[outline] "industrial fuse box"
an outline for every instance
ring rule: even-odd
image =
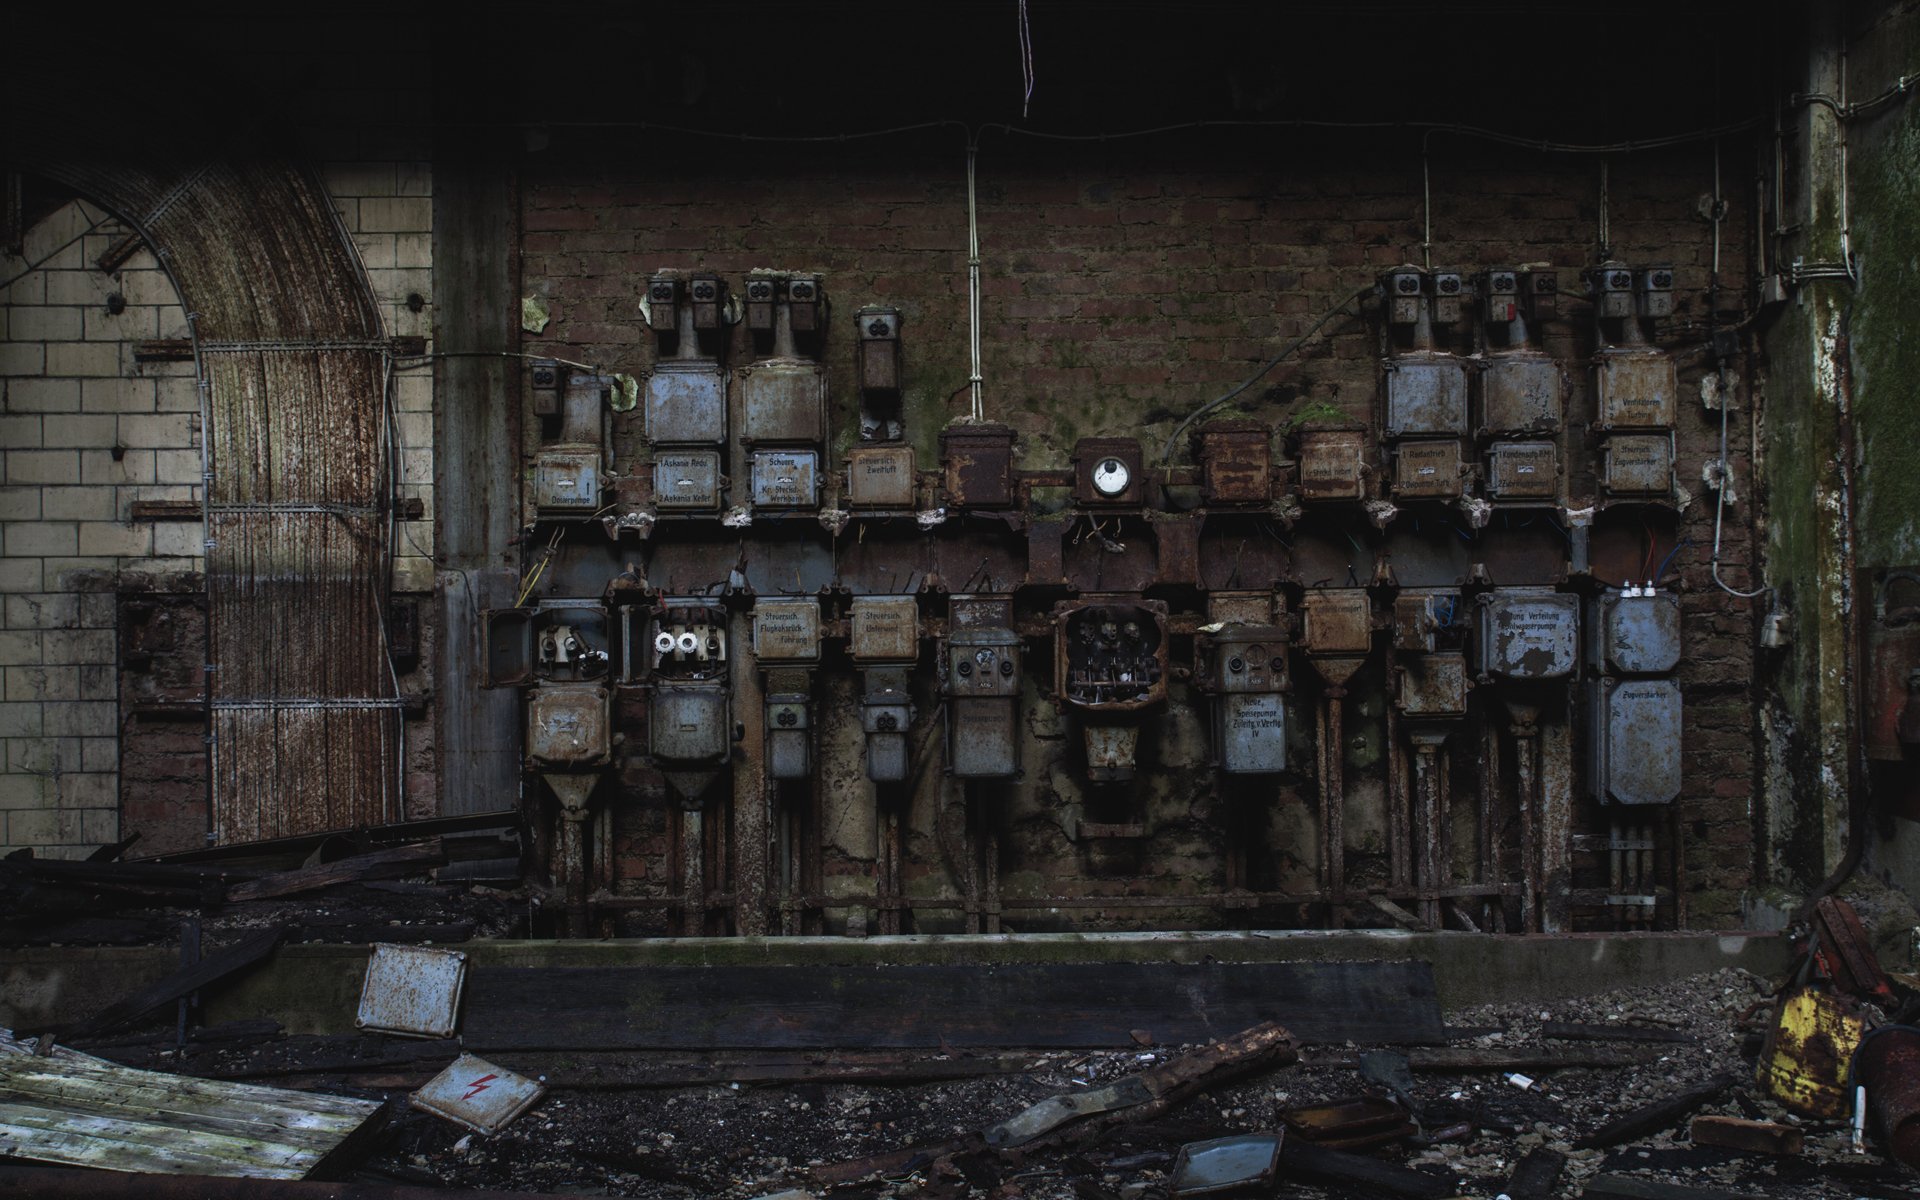
[[[1385,437],[1394,438],[1409,436],[1464,436],[1468,430],[1468,387],[1465,366],[1455,355],[1416,351],[1388,360],[1385,375],[1386,399]]]
[[[1600,482],[1604,491],[1611,495],[1666,496],[1672,492],[1674,473],[1674,445],[1671,433],[1656,434],[1616,434],[1606,439],[1603,446]]]
[[[712,360],[667,360],[659,362],[646,380],[644,398],[646,435],[653,443],[667,445],[717,445],[726,441],[726,406],[722,368]]]
[[[1143,502],[1145,487],[1142,447],[1136,438],[1083,438],[1076,442],[1072,457],[1075,481],[1074,494],[1076,501],[1085,505],[1136,505]]]
[[[1299,488],[1302,499],[1313,501],[1359,500],[1364,497],[1367,468],[1365,463],[1366,441],[1364,430],[1357,427],[1303,429],[1298,436]]]
[[[1222,771],[1232,774],[1275,773],[1287,770],[1286,711],[1286,633],[1276,626],[1228,625],[1213,636],[1213,688],[1216,692],[1215,703],[1216,758]]]
[[[1596,428],[1601,430],[1620,429],[1663,429],[1672,427],[1676,421],[1677,383],[1673,359],[1659,350],[1608,348],[1597,353],[1595,363]]]
[[[859,382],[863,392],[898,392],[902,386],[900,329],[901,315],[899,308],[879,306],[868,306],[860,309],[855,317],[858,334],[856,349]]]
[[[809,778],[811,771],[811,698],[808,692],[808,673],[803,670],[781,670],[768,672],[765,712],[766,761],[768,777],[777,780],[799,780]]]
[[[1012,505],[1016,496],[1013,463],[1015,432],[1006,425],[981,423],[953,426],[941,431],[939,439],[948,502],[967,508],[998,508]]]
[[[1018,774],[1017,702],[1021,687],[1019,636],[1011,629],[1011,602],[1000,598],[954,598],[942,675],[948,710],[948,769],[954,776],[970,778],[1006,778]]]
[[[1681,616],[1678,596],[1669,592],[1633,592],[1611,591],[1591,601],[1589,663],[1596,672],[1623,674],[1660,674],[1673,670],[1681,656]]]
[[[727,692],[721,684],[709,681],[676,681],[656,684],[649,723],[649,750],[662,767],[716,767],[726,762],[730,746],[730,727]]]
[[[910,694],[910,669],[906,667],[868,668],[864,675],[865,685],[861,697],[861,721],[866,740],[867,776],[873,781],[883,783],[905,782],[909,778],[910,760],[908,733],[912,718]]]
[[[847,456],[847,502],[852,508],[873,509],[910,509],[915,500],[915,478],[913,449],[907,446],[866,446],[849,449]]]
[[[1551,441],[1497,442],[1488,450],[1487,495],[1494,500],[1552,500],[1558,496],[1557,446]]]
[[[709,511],[719,508],[722,500],[722,481],[720,457],[717,451],[673,450],[656,452],[653,463],[654,505],[664,510]]]
[[[541,516],[590,516],[601,507],[601,454],[597,448],[557,448],[540,451],[535,457],[533,487],[534,504]]]
[[[1273,479],[1271,433],[1266,426],[1252,420],[1222,420],[1204,424],[1194,439],[1197,458],[1200,462],[1203,494],[1207,503],[1217,505],[1266,503],[1271,499]]]
[[[1477,669],[1482,674],[1514,680],[1538,680],[1561,679],[1572,675],[1579,665],[1578,619],[1579,597],[1542,589],[1514,588],[1480,595],[1475,643]]]
[[[1669,679],[1601,679],[1591,684],[1587,708],[1589,768],[1586,776],[1589,792],[1599,800],[1627,805],[1664,804],[1679,796],[1682,782],[1682,699],[1678,683]]]
[[[1396,662],[1396,705],[1409,717],[1457,717],[1465,715],[1468,684],[1465,655],[1457,651],[1411,654]]]
[[[1366,592],[1357,588],[1308,591],[1303,604],[1303,644],[1308,654],[1335,656],[1364,656],[1370,651],[1372,638],[1371,609]]]
[[[819,446],[826,438],[827,371],[821,364],[802,360],[762,361],[736,369],[733,383],[738,392],[742,440],[752,445],[794,443]]]
[[[1392,488],[1395,497],[1410,499],[1447,499],[1461,496],[1463,484],[1460,443],[1451,439],[1402,442],[1395,447],[1395,473]]]
[[[821,644],[820,608],[817,601],[811,598],[763,598],[756,601],[753,613],[754,655],[761,662],[812,662],[818,660]]]
[[[851,602],[850,653],[856,663],[882,662],[911,663],[918,658],[918,603],[913,596],[858,596]]]
[[[1479,406],[1478,429],[1481,435],[1541,434],[1558,430],[1564,413],[1565,375],[1558,362],[1544,354],[1528,351],[1515,351],[1491,355],[1479,377]]]
[[[594,683],[550,683],[533,690],[527,709],[528,730],[527,753],[530,759],[542,765],[560,767],[584,767],[605,764],[611,755],[611,732],[608,690]]]
[[[779,450],[754,450],[750,460],[752,504],[757,508],[812,508],[819,504],[819,456],[816,450],[783,449]]]

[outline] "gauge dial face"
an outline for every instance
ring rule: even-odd
[[[1096,490],[1106,497],[1117,496],[1126,490],[1131,480],[1130,468],[1118,457],[1108,457],[1101,460],[1094,466],[1091,476],[1091,480]]]

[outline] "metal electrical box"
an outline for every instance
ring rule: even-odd
[[[1488,452],[1487,496],[1497,500],[1551,500],[1558,496],[1557,446],[1550,441],[1496,443]]]
[[[1602,449],[1601,486],[1609,495],[1639,495],[1666,496],[1672,492],[1674,469],[1674,448],[1672,434],[1616,434],[1606,439]]]
[[[1395,475],[1392,487],[1395,497],[1415,499],[1426,498],[1445,499],[1458,497],[1462,491],[1463,478],[1460,443],[1452,439],[1400,442],[1395,449]]]
[[[781,672],[780,675],[801,675],[801,680],[769,681],[769,690],[766,696],[765,729],[767,771],[770,778],[778,780],[797,780],[809,778],[811,771],[810,697],[803,691],[775,690],[789,683],[804,682],[804,672]]]
[[[1346,656],[1367,654],[1371,647],[1372,632],[1370,604],[1366,592],[1356,587],[1330,590],[1309,591],[1303,599],[1303,645],[1309,654]]]
[[[719,508],[723,500],[720,457],[717,451],[676,451],[657,452],[653,462],[654,502],[658,508],[665,510],[710,511]]]
[[[973,778],[1005,778],[1018,774],[1018,698],[1021,687],[1018,637],[1011,628],[1011,603],[1005,599],[954,600],[942,677],[948,705],[948,768],[954,776]]]
[[[597,448],[543,450],[535,457],[533,493],[536,508],[542,516],[588,516],[599,510],[601,502],[601,455]]]
[[[1232,774],[1281,772],[1287,769],[1284,690],[1287,685],[1286,632],[1275,625],[1229,625],[1213,637],[1213,687],[1218,694],[1215,701],[1216,752],[1221,771]]]
[[[1564,678],[1573,674],[1579,664],[1578,620],[1579,596],[1531,589],[1507,589],[1480,596],[1476,634],[1476,668],[1483,674],[1515,680],[1543,680]]]
[[[1304,430],[1298,435],[1299,487],[1302,499],[1314,501],[1358,500],[1364,497],[1366,439],[1364,431],[1357,428]]]
[[[1600,351],[1595,360],[1596,429],[1654,429],[1671,427],[1676,422],[1677,382],[1673,359],[1659,350],[1608,349]]]
[[[818,452],[813,450],[755,450],[751,456],[751,500],[755,508],[813,508],[819,505]]]
[[[1565,375],[1558,362],[1538,352],[1519,351],[1492,355],[1480,375],[1480,410],[1478,424],[1481,434],[1515,434],[1548,433],[1558,429],[1564,413]]]
[[[860,386],[865,391],[897,392],[901,387],[900,309],[891,307],[869,306],[860,309],[856,315],[858,334],[856,349]]]
[[[915,497],[914,451],[909,446],[869,446],[850,449],[847,455],[847,502],[853,508],[906,509],[912,508]]]
[[[948,502],[964,507],[986,508],[1007,507],[1015,501],[1015,486],[1013,468],[1014,430],[1004,425],[984,423],[949,427],[940,433],[939,440]]]
[[[1589,768],[1587,781],[1590,794],[1603,801],[1631,805],[1668,803],[1679,795],[1682,782],[1682,699],[1678,683],[1669,679],[1596,680],[1589,692]]]
[[[855,662],[881,662],[912,663],[918,658],[918,603],[913,596],[865,596],[854,598],[851,605],[850,654]]]
[[[1252,420],[1223,420],[1204,424],[1196,438],[1198,458],[1201,466],[1203,494],[1209,504],[1267,503],[1272,497],[1272,457],[1271,432],[1266,426]]]
[[[1465,715],[1468,684],[1465,657],[1463,653],[1449,651],[1410,655],[1398,660],[1396,703],[1405,715],[1413,717],[1456,717]]]
[[[542,765],[576,767],[600,765],[609,760],[611,749],[609,692],[597,684],[548,683],[534,689],[528,702],[527,757]]]
[[[668,360],[658,363],[645,385],[645,420],[647,437],[656,444],[720,444],[726,440],[726,408],[723,373],[716,362],[700,360]]]
[[[1468,431],[1468,387],[1465,365],[1453,355],[1416,352],[1388,360],[1385,376],[1386,396],[1385,436],[1391,438],[1426,435],[1464,436]]]
[[[817,601],[813,599],[762,598],[756,601],[753,613],[754,656],[761,661],[811,662],[818,660],[821,643],[820,610]]]
[[[1677,665],[1681,652],[1681,616],[1678,596],[1668,591],[1636,596],[1612,590],[1591,602],[1593,613],[1590,623],[1589,663],[1595,670],[1628,675],[1665,673]]]
[[[758,363],[740,368],[733,374],[740,401],[741,439],[749,444],[790,443],[822,444],[826,437],[825,418],[827,395],[827,369],[810,361],[784,360]]]
[[[1393,609],[1392,643],[1396,650],[1430,654],[1435,649],[1437,634],[1442,625],[1440,614],[1443,599],[1449,613],[1457,603],[1457,596],[1423,592],[1403,592],[1395,598]]]
[[[1145,495],[1144,456],[1138,439],[1096,437],[1080,439],[1075,445],[1072,457],[1075,478],[1074,493],[1077,502],[1088,505],[1111,504],[1131,505],[1142,503]]]
[[[649,723],[649,747],[651,755],[667,767],[719,766],[727,761],[731,741],[727,691],[717,682],[676,682],[655,684]]]
[[[892,783],[904,782],[909,778],[910,759],[908,732],[912,717],[910,694],[910,667],[870,667],[866,672],[861,704],[862,730],[866,737],[867,776],[875,782]]]

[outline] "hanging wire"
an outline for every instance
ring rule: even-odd
[[[1019,39],[1023,78],[1023,96],[1022,119],[1027,119],[1035,79],[1027,0],[1018,0],[1018,17]]]

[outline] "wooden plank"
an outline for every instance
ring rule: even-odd
[[[124,1026],[165,1005],[229,977],[267,957],[285,936],[286,926],[280,926],[265,930],[164,979],[67,1030],[66,1037],[73,1038],[91,1036]]]
[[[321,1168],[342,1146],[365,1135],[384,1108],[379,1102],[204,1080],[129,1069],[86,1057],[42,1058],[20,1053],[0,1053],[0,1153],[10,1157],[131,1172],[301,1179]]]
[[[1545,1147],[1536,1147],[1523,1157],[1512,1171],[1506,1190],[1512,1200],[1550,1200],[1565,1165],[1565,1156]]]
[[[1024,964],[1008,966],[769,966],[737,967],[475,968],[470,972],[463,1034],[468,1048],[482,1053],[543,1048],[621,1049],[1035,1047],[1089,1048],[1136,1045],[1132,1031],[1145,1029],[1161,1044],[1212,1041],[1266,1021],[1283,1023],[1303,1041],[1432,1044],[1446,1040],[1429,963],[1408,961],[1163,964]]]
[[[1694,1110],[1715,1099],[1737,1083],[1739,1078],[1733,1075],[1723,1075],[1698,1086],[1642,1107],[1576,1139],[1573,1145],[1580,1149],[1607,1148],[1635,1138],[1652,1134],[1671,1127]]]
[[[1682,1043],[1693,1043],[1698,1039],[1680,1030],[1640,1025],[1608,1025],[1559,1022],[1545,1022],[1541,1028],[1542,1037],[1559,1040]]]
[[[238,884],[228,890],[227,898],[231,903],[279,897],[317,890],[337,884],[423,873],[446,862],[440,839],[432,838],[423,842],[340,859],[334,862],[291,870]]]
[[[1284,1142],[1281,1153],[1280,1176],[1288,1180],[1304,1180],[1351,1189],[1362,1195],[1406,1197],[1410,1200],[1446,1200],[1458,1194],[1457,1184],[1441,1177],[1365,1157],[1316,1146],[1303,1139],[1289,1139]]]
[[[1799,1129],[1777,1123],[1708,1115],[1695,1117],[1690,1128],[1690,1138],[1695,1145],[1712,1146],[1746,1152],[1771,1155],[1798,1155],[1804,1146],[1804,1135]]]

